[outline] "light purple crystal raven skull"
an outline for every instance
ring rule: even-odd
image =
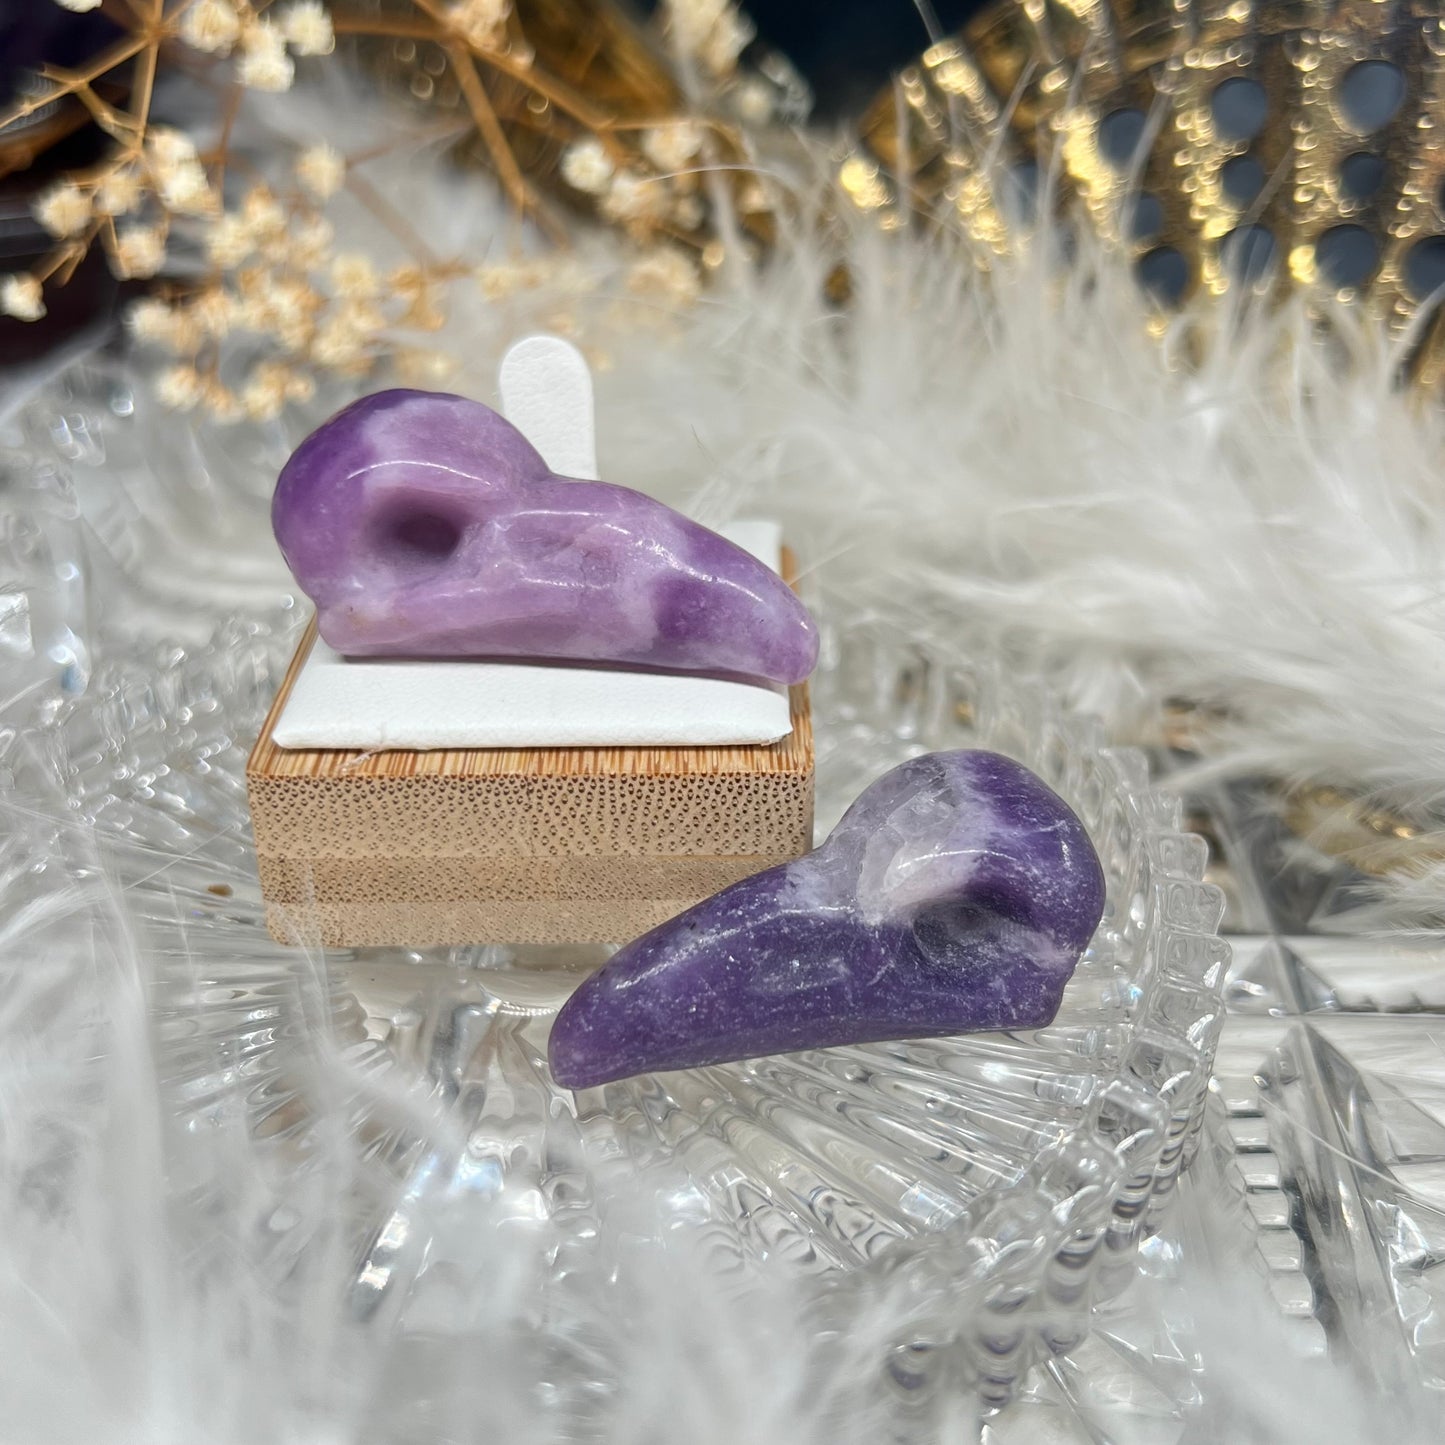
[[[743,675],[787,683],[804,680],[816,663],[819,640],[814,622],[788,586],[768,567],[732,543],[642,493],[620,486],[558,478],[516,428],[485,405],[456,396],[394,389],[361,399],[325,423],[301,444],[279,475],[272,513],[277,540],[299,585],[316,603],[320,636],[345,655],[524,657],[592,661]]]
[[[816,852],[738,882],[626,946],[575,991],[554,1022],[548,1050],[557,1083],[577,1089],[644,1072],[700,1066],[777,1052],[879,1040],[1042,1026],[1054,1018],[1066,983],[1103,915],[1104,874],[1082,822],[1038,777],[1016,761],[984,751],[951,751],[925,755],[898,766],[867,787]]]

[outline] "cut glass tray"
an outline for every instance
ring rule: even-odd
[[[69,377],[68,404],[34,408],[23,419],[30,463],[11,545],[26,615],[7,632],[25,677],[3,720],[29,739],[4,755],[11,774],[0,911],[51,910],[46,956],[71,989],[59,1011],[37,1006],[34,1047],[75,1056],[74,1097],[114,1088],[117,1050],[136,1049],[155,1071],[132,1105],[148,1115],[178,1300],[250,1296],[234,1329],[276,1398],[336,1420],[369,1399],[367,1439],[422,1438],[475,1388],[500,1438],[603,1438],[624,1419],[669,1417],[658,1383],[750,1338],[760,1381],[816,1393],[863,1439],[866,1412],[922,1422],[949,1391],[1001,1406],[1033,1364],[1084,1340],[1093,1308],[1134,1277],[1138,1246],[1161,1225],[1200,1128],[1228,955],[1202,840],[1181,831],[1178,802],[1150,788],[1142,754],[1106,746],[1101,730],[963,639],[946,653],[919,642],[911,618],[881,619],[823,594],[824,660],[815,681],[820,836],[867,783],[907,755],[971,745],[1009,752],[1040,772],[1080,813],[1099,849],[1110,883],[1107,912],[1051,1026],[1037,1031],[823,1050],[627,1081],[574,1096],[551,1085],[544,1058],[550,1015],[602,950],[373,950],[314,957],[266,937],[246,815],[243,763],[300,625],[272,585],[256,472],[276,443],[196,433],[218,537],[184,544],[183,573],[155,577],[177,540],[204,533],[155,433],[138,433],[134,398],[103,371]],[[317,1371],[316,1331],[331,1344]]]

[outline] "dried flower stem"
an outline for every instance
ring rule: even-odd
[[[0,113],[0,129],[7,127],[67,94],[73,93],[79,86],[88,85],[136,56],[152,42],[144,35],[131,35],[118,41],[91,63],[86,70],[79,72],[58,71],[52,67],[44,67],[41,72],[42,78],[55,80],[57,76],[65,76],[64,80],[56,80],[56,87],[41,94],[16,103],[8,110]]]
[[[653,248],[670,238],[695,247],[703,216],[697,164],[719,147],[742,154],[741,139],[723,122],[666,114],[622,121],[537,63],[516,8],[506,0],[408,0],[414,14],[336,13],[314,0],[103,0],[101,9],[127,33],[84,66],[43,71],[44,93],[12,105],[0,122],[16,121],[57,100],[74,96],[115,144],[104,161],[65,176],[36,200],[35,214],[56,241],[44,262],[29,272],[0,277],[0,313],[29,322],[44,316],[43,282],[66,280],[97,243],[122,277],[149,277],[161,270],[170,238],[199,247],[207,259],[200,277],[163,279],[131,311],[136,336],[167,349],[175,360],[158,381],[167,403],[187,409],[202,405],[216,420],[274,417],[284,405],[312,394],[317,373],[363,377],[385,356],[420,384],[442,379],[445,357],[405,342],[404,332],[433,331],[444,324],[443,284],[473,274],[490,297],[532,287],[545,272],[582,277],[585,268],[565,255],[566,233],[551,204],[521,166],[509,136],[548,137],[563,151],[562,179],[630,234]],[[468,119],[428,128],[431,135],[472,134],[486,150],[514,215],[531,217],[564,248],[551,259],[489,267],[439,258],[402,211],[356,170],[359,162],[393,147],[347,156],[326,143],[297,149],[289,185],[230,151],[243,94],[289,89],[298,57],[328,54],[338,33],[425,42],[444,56]],[[150,119],[162,49],[173,44],[234,79],[218,89],[217,141],[203,153],[190,136]],[[341,249],[325,204],[343,187],[412,258],[381,272],[364,252]],[[684,251],[665,244],[628,278],[629,291],[687,300],[696,296],[700,273]],[[117,106],[94,87],[104,76],[134,61],[128,101]],[[734,12],[729,0],[701,0],[714,30]],[[672,104],[673,89],[653,88],[643,110]],[[741,32],[730,20],[719,53]],[[226,344],[232,334],[249,338],[239,349]]]
[[[500,50],[474,49],[463,39],[453,38],[444,13],[432,0],[413,0],[430,17],[432,22],[338,14],[333,21],[336,33],[431,41],[448,46],[455,44],[489,67],[521,84],[552,104],[583,127],[598,134],[605,144],[607,133],[618,127],[614,118],[594,108],[579,94],[563,83]],[[617,154],[621,159],[624,153],[618,149]]]
[[[154,0],[151,20],[156,33],[152,38],[157,42],[148,45],[142,53],[135,90],[136,97],[132,113],[134,129],[138,132],[142,131],[148,119],[154,90],[160,51],[158,34],[163,18],[164,0]]]
[[[442,264],[424,240],[397,209],[368,181],[351,169],[347,177],[346,187],[383,225],[387,227],[417,259],[427,266],[438,266]]]
[[[333,17],[333,27],[337,35],[347,34],[418,40],[435,40],[439,38],[437,24],[391,16],[373,18],[354,15],[340,14]]]
[[[522,64],[502,52],[486,52],[480,58],[499,72],[519,82],[555,106],[586,129],[595,133],[605,146],[620,158],[624,153],[609,136],[618,127],[615,118],[598,111],[564,83]]]
[[[477,74],[472,54],[464,45],[454,42],[446,47],[452,67],[479,132],[493,159],[504,189],[520,213],[533,212],[552,239],[561,242],[566,233],[546,206],[542,204],[522,174],[504,132]]]
[[[229,143],[239,112],[245,88],[233,83],[228,89],[214,164],[213,180],[218,193],[223,185],[229,153]]]

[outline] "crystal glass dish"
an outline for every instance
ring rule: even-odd
[[[497,1439],[618,1438],[619,1421],[669,1418],[660,1380],[725,1367],[717,1352],[755,1350],[760,1381],[788,1343],[810,1342],[789,1387],[825,1393],[844,1414],[886,1403],[890,1421],[923,1420],[948,1381],[985,1407],[1007,1402],[1030,1364],[1083,1338],[1093,1306],[1132,1277],[1138,1244],[1157,1229],[1200,1127],[1227,957],[1202,839],[1181,832],[1178,802],[1150,788],[1142,754],[1117,747],[982,644],[920,642],[915,621],[853,611],[845,597],[823,597],[824,661],[815,679],[819,836],[867,783],[907,755],[972,745],[1009,753],[1040,772],[1086,822],[1108,873],[1108,910],[1051,1026],[1037,1031],[824,1050],[626,1081],[574,1096],[553,1086],[544,1063],[550,1017],[601,949],[366,950],[318,958],[266,937],[246,814],[243,763],[300,628],[294,611],[266,589],[257,496],[228,484],[226,598],[216,607],[198,557],[190,609],[157,593],[152,532],[178,536],[173,479],[108,374],[80,372],[20,418],[17,520],[6,542],[19,576],[4,638],[27,681],[5,714],[12,825],[0,845],[0,911],[52,910],[47,955],[72,992],[36,1026],[35,1047],[72,1049],[75,1091],[109,1089],[121,1041],[148,1059],[150,1083],[131,1106],[154,1118],[168,1262],[179,1300],[227,1299],[268,1390],[326,1416],[363,1410],[366,1439],[452,1438],[446,1421],[477,1391]],[[202,434],[214,476],[255,471],[261,442],[224,447]],[[302,1325],[332,1341],[324,1370],[295,1342]],[[77,484],[76,436],[94,450]],[[182,1311],[175,1328],[221,1329]],[[183,642],[159,642],[173,614]]]

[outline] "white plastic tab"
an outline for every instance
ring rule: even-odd
[[[598,480],[592,380],[587,362],[575,346],[557,336],[537,335],[518,341],[507,351],[500,366],[499,381],[503,415],[530,440],[556,475],[584,480]]]

